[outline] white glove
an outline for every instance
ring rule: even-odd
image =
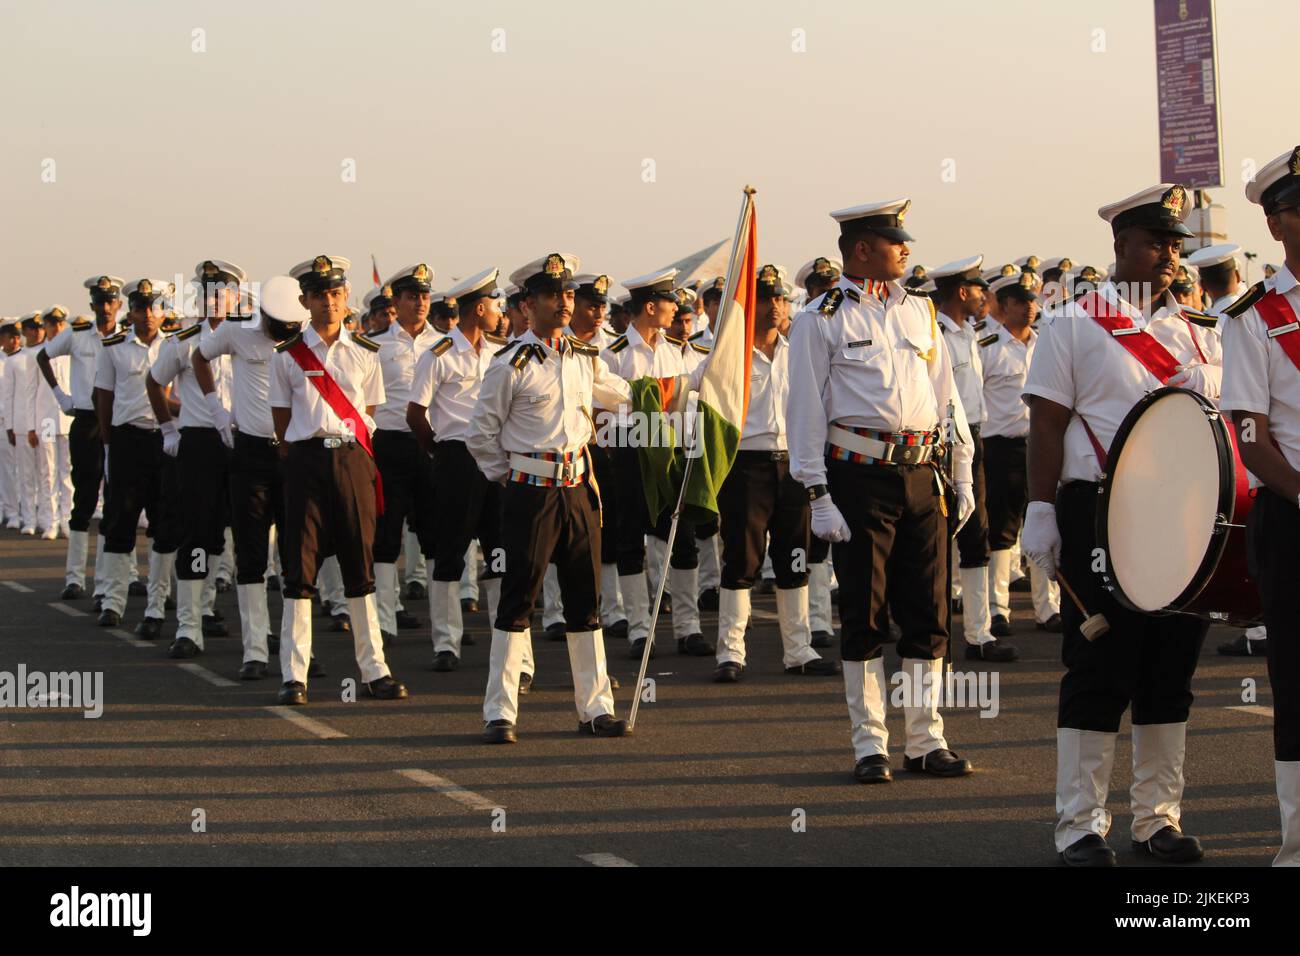
[[[813,535],[830,542],[842,542],[850,540],[851,534],[848,526],[840,511],[833,502],[829,493],[811,501],[811,523]]]
[[[958,481],[955,485],[957,497],[957,526],[954,534],[962,528],[972,515],[975,509],[975,500],[973,490],[973,485],[971,481]]]
[[[1054,505],[1048,502],[1030,501],[1028,505],[1025,523],[1021,535],[1021,547],[1023,552],[1050,576],[1054,578],[1059,561],[1061,542]]]
[[[163,440],[163,452],[168,456],[173,458],[177,457],[179,451],[180,437],[178,429],[174,421],[170,420],[161,424],[161,428]]]
[[[1165,383],[1169,386],[1186,388],[1197,392],[1208,398],[1216,399],[1221,395],[1222,367],[1199,364],[1184,365]]]
[[[74,412],[73,398],[60,387],[56,386],[52,391],[60,408],[65,415],[72,415]]]
[[[219,432],[222,442],[228,448],[233,449],[233,436],[231,428],[231,418],[229,413],[221,403],[219,395],[214,391],[205,395],[213,421],[214,426]]]

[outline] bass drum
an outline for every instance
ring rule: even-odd
[[[1095,536],[1105,554],[1104,583],[1123,606],[1147,614],[1184,613],[1241,626],[1260,623],[1261,611],[1258,590],[1247,569],[1244,523],[1254,501],[1237,448],[1235,432],[1214,404],[1199,394],[1183,388],[1163,388],[1150,393],[1129,412],[1115,436],[1101,483]]]

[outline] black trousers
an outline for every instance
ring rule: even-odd
[[[219,557],[225,546],[224,530],[229,525],[229,470],[230,454],[215,428],[187,427],[181,429],[180,448],[176,463],[179,479],[181,506],[177,508],[181,534],[175,571],[179,580],[204,579],[213,560]]]
[[[322,438],[290,443],[285,464],[285,522],[281,529],[281,552],[284,575],[284,598],[311,598],[316,592],[315,583],[321,560],[336,554],[348,599],[374,593],[373,546],[376,523],[375,485],[378,472],[369,454],[356,442],[346,442],[337,448],[326,448]]]
[[[645,535],[651,534],[663,541],[667,541],[674,502],[664,509],[663,513],[651,518],[645,498],[637,449],[630,447],[619,447],[614,452],[618,487],[617,498],[617,531],[619,539],[617,554],[618,573],[621,577],[645,572]],[[693,527],[685,521],[680,520],[670,560],[671,567],[684,570],[698,567],[698,552]]]
[[[1263,606],[1263,615],[1268,634],[1267,649],[1268,672],[1274,700],[1274,752],[1277,761],[1300,761],[1300,586],[1300,511],[1295,502],[1287,500],[1266,489],[1260,489],[1247,520],[1247,543],[1251,560],[1251,571],[1258,584]]]
[[[990,551],[1007,550],[1013,547],[1021,529],[1028,500],[1027,471],[1027,437],[992,436],[983,439],[988,535]]]
[[[851,540],[832,544],[839,589],[838,601],[841,623],[841,658],[850,661],[865,661],[879,656],[889,637],[890,615],[902,631],[897,651],[904,658],[930,660],[942,658],[948,646],[950,615],[947,593],[948,523],[940,508],[940,494],[935,470],[928,465],[858,464],[827,459],[828,490],[851,530]]]
[[[1127,610],[1115,600],[1094,571],[1095,527],[1098,488],[1097,483],[1076,481],[1064,485],[1057,494],[1056,511],[1061,538],[1060,572],[1090,613],[1104,615],[1110,626],[1109,632],[1090,642],[1079,632],[1084,618],[1072,601],[1062,600],[1062,659],[1067,669],[1060,682],[1058,727],[1113,733],[1118,731],[1123,713],[1132,705],[1131,723],[1141,725],[1187,722],[1192,700],[1191,681],[1209,624],[1196,618],[1175,615],[1155,616]]]
[[[376,464],[382,478],[385,503],[384,513],[378,517],[374,556],[376,563],[395,563],[402,551],[404,522],[419,535],[420,523],[419,513],[421,506],[428,507],[433,488],[433,460],[421,451],[413,433],[390,430],[376,430],[373,438]]]
[[[149,523],[148,535],[152,540],[152,551],[164,554],[176,551],[179,543],[178,498],[178,481],[175,460],[163,454],[161,432],[124,425],[112,427],[110,439],[109,472],[106,488],[103,529],[106,553],[130,553],[135,547],[140,513],[145,512]]]
[[[285,561],[284,540],[285,518],[284,489],[284,473],[287,445],[272,445],[268,439],[236,432],[230,464],[230,479],[231,523],[234,542],[237,584],[258,584],[263,581],[267,568],[271,524],[280,530],[277,543],[283,569]]]
[[[502,553],[500,487],[486,478],[462,441],[442,441],[436,443],[432,467],[432,501],[430,507],[417,510],[422,529],[418,533],[425,558],[433,560],[433,581],[459,581],[465,566],[464,557],[471,541],[477,538],[485,556],[484,578],[502,577],[504,561],[509,561]]]
[[[718,493],[722,551],[721,587],[734,590],[751,588],[760,572],[765,551],[770,551],[777,587],[784,590],[806,585],[810,530],[810,512],[806,489],[789,476],[788,454],[741,450]]]
[[[70,530],[84,532],[89,530],[91,520],[98,504],[99,491],[103,478],[103,447],[99,429],[98,416],[94,411],[76,409],[69,430],[69,451],[71,478],[73,486],[73,500],[69,523]]]
[[[617,562],[619,539],[618,535],[619,499],[619,488],[614,450],[592,443],[587,446],[589,460],[599,486],[602,505],[601,564],[613,564]]]
[[[987,566],[989,560],[989,520],[986,508],[986,495],[984,447],[979,432],[979,427],[973,424],[970,428],[973,445],[972,478],[975,509],[956,537],[959,556],[959,568],[975,568]]]
[[[555,563],[567,629],[572,633],[599,629],[599,611],[601,532],[596,495],[587,483],[568,487],[543,487],[509,481],[501,492],[502,543],[505,553],[505,567],[495,629],[518,633],[528,629],[548,564]]]

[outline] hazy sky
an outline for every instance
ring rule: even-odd
[[[982,251],[991,264],[1033,253],[1107,265],[1113,258],[1097,207],[1159,181],[1153,15],[1150,0],[839,2],[656,0],[652,3],[370,2],[0,0],[0,83],[4,137],[0,157],[0,315],[62,304],[84,312],[83,278],[93,273],[170,276],[208,257],[233,259],[259,280],[322,252],[352,257],[356,301],[369,286],[371,252],[384,276],[420,260],[436,269],[436,288],[495,264],[506,272],[551,250],[577,253],[587,268],[621,278],[648,271],[733,232],[743,184],[755,185],[761,257],[796,269],[806,258],[835,252],[830,208],[910,195],[914,261],[932,266]],[[1211,195],[1225,206],[1229,235],[1268,262],[1281,258],[1258,213],[1242,196],[1242,161],[1265,162],[1300,142],[1278,93],[1295,56],[1297,6],[1287,0],[1218,0],[1225,185]],[[355,182],[343,181],[348,160],[355,161]],[[1101,29],[1106,52],[1091,51]]]

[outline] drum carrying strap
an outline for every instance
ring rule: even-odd
[[[1295,334],[1300,328],[1300,322],[1287,299],[1273,290],[1255,302],[1254,308],[1269,329],[1268,336],[1276,341],[1296,367],[1300,370],[1300,335]]]

